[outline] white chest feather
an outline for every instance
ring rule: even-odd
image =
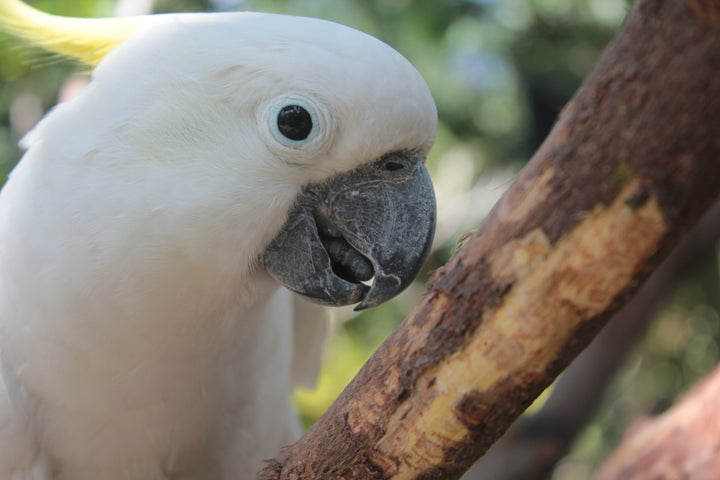
[[[175,220],[149,208],[132,220],[114,216],[111,192],[105,204],[81,205],[82,199],[69,197],[64,205],[50,205],[43,198],[59,198],[50,190],[63,181],[44,184],[45,176],[34,170],[36,161],[26,158],[4,191],[0,207],[0,347],[8,393],[24,411],[15,412],[20,420],[20,438],[10,427],[0,430],[0,444],[31,443],[37,454],[30,462],[49,464],[55,478],[73,480],[95,479],[214,478],[244,478],[257,468],[261,459],[273,455],[279,446],[291,440],[294,422],[288,401],[293,327],[290,294],[261,272],[248,279],[247,266],[218,258],[221,252],[193,244],[191,233],[185,243],[171,243],[160,233]],[[218,242],[232,242],[234,235],[218,233]],[[5,461],[28,462],[25,457]]]

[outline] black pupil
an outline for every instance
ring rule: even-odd
[[[280,110],[277,119],[277,124],[280,132],[286,137],[291,140],[299,141],[308,137],[312,129],[312,119],[309,113],[302,107],[298,105],[287,105]]]

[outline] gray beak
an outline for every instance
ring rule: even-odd
[[[291,290],[321,304],[339,306],[359,303],[354,310],[374,307],[395,296],[407,287],[419,272],[429,253],[435,229],[436,212],[433,188],[422,156],[409,152],[400,152],[385,156],[377,161],[303,189],[285,225],[263,254],[262,262],[269,273]],[[371,286],[364,284],[372,280]]]

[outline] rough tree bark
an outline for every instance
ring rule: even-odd
[[[327,412],[298,442],[286,448],[260,472],[259,479],[457,479],[501,434],[591,339],[713,202],[720,191],[720,4],[714,0],[639,0],[623,28],[575,98],[567,106],[549,137],[483,224],[431,280],[426,296],[392,336],[383,344]]]
[[[665,262],[657,269],[629,303],[623,307],[585,350],[573,362],[555,384],[549,398],[537,413],[520,418],[513,426],[472,468],[463,480],[544,480],[549,478],[556,465],[566,454],[575,438],[591,418],[602,399],[606,388],[627,355],[644,335],[656,311],[683,280],[703,265],[713,263],[720,234],[720,201],[716,203]],[[720,424],[717,428],[717,436],[720,441]]]

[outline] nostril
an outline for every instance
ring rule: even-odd
[[[395,171],[403,169],[405,167],[402,163],[394,161],[386,161],[384,165],[384,169],[388,171]]]

